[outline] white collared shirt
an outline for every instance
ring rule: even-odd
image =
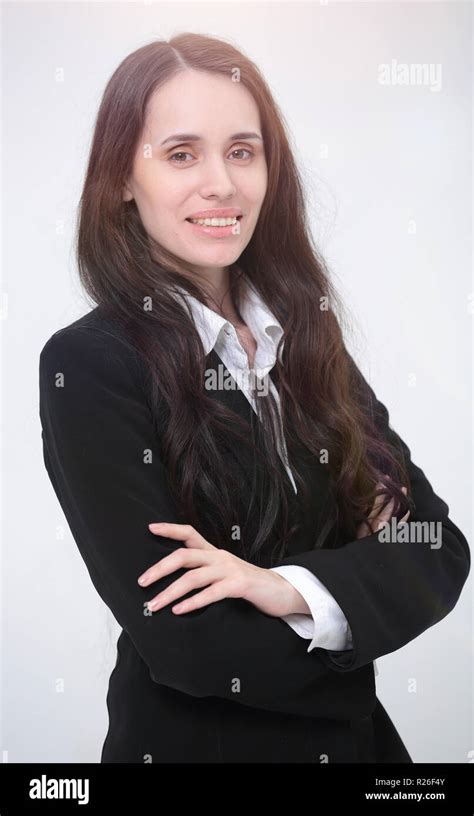
[[[271,568],[292,584],[303,597],[311,610],[311,614],[291,614],[281,617],[298,635],[311,641],[307,650],[309,652],[316,647],[332,650],[352,649],[352,636],[346,617],[330,592],[310,570],[295,564]],[[253,376],[249,369],[248,358],[239,341],[237,333],[232,323],[187,293],[182,287],[176,286],[175,290],[183,296],[190,307],[195,325],[207,356],[213,348],[229,372],[256,412],[255,401],[248,386]],[[253,366],[253,373],[270,388],[275,398],[281,421],[279,394],[268,374],[275,364],[277,346],[283,331],[282,326],[266,305],[249,279],[244,277],[244,294],[240,308],[241,316],[256,340],[257,346]],[[280,422],[278,451],[295,492],[297,488],[289,465],[287,451]]]
[[[271,390],[280,412],[280,401],[278,392],[268,374],[275,364],[277,346],[284,329],[266,306],[252,285],[246,279],[246,297],[241,307],[241,316],[257,342],[257,347],[253,364],[254,380],[249,368],[247,354],[241,345],[234,325],[228,320],[189,295],[180,287],[176,287],[182,292],[192,309],[194,321],[202,342],[206,356],[214,349],[256,413],[255,399],[251,394],[249,386],[257,377],[267,389]],[[289,466],[286,446],[280,422],[277,429],[278,451],[295,493],[297,489],[293,474]]]

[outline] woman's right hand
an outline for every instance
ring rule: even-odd
[[[393,497],[384,510],[379,509],[383,503],[384,494],[380,494],[375,499],[373,507],[369,516],[374,532],[378,531],[384,523],[389,522],[392,517],[394,502]],[[357,539],[362,538],[367,536],[373,534],[366,522],[362,522],[357,529]],[[410,514],[408,510],[404,517],[397,523],[405,522]],[[377,488],[383,487],[383,483],[377,482]],[[407,489],[404,485],[401,492],[407,493]]]

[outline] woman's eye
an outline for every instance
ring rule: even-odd
[[[173,158],[176,156],[187,156],[185,155],[191,156],[191,154],[183,151],[178,151],[170,156],[170,160],[174,160],[177,163],[186,163],[182,161],[177,161]]]
[[[240,153],[245,152],[249,154],[249,156],[254,156],[253,151],[250,150],[245,148],[234,149],[233,153]]]
[[[177,164],[181,163],[182,164],[186,163],[186,160],[175,158],[178,157],[191,156],[192,159],[192,154],[185,151],[179,151],[172,154],[169,158],[169,160]],[[254,155],[253,151],[245,148],[239,148],[232,151],[231,155],[238,153],[247,153],[250,157]],[[243,159],[248,158],[244,156]]]

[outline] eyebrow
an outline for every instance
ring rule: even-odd
[[[195,134],[177,133],[179,134],[174,134],[168,137],[162,142],[160,146],[172,141],[181,142],[192,142],[201,141],[203,138]],[[239,132],[229,137],[229,141],[256,139],[262,140],[262,137],[258,134],[254,132]]]

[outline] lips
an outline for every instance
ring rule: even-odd
[[[210,209],[199,211],[189,215],[185,220],[194,219],[217,218],[238,217],[242,217],[243,214],[241,208],[214,208]]]
[[[185,219],[187,221],[191,223],[193,219],[194,220],[200,219],[202,220],[206,219],[219,218],[230,218],[235,217],[239,222],[243,217],[243,215],[235,215],[237,216],[229,215],[219,215],[221,216],[215,215],[200,215],[198,216],[191,216]]]
[[[238,231],[235,233],[236,224],[240,222],[241,216],[233,218],[237,219],[232,223],[221,226],[209,224],[202,224],[197,221],[186,219],[195,235],[207,238],[214,238],[218,239],[233,238],[240,236],[240,226]],[[224,217],[221,219],[225,221]]]

